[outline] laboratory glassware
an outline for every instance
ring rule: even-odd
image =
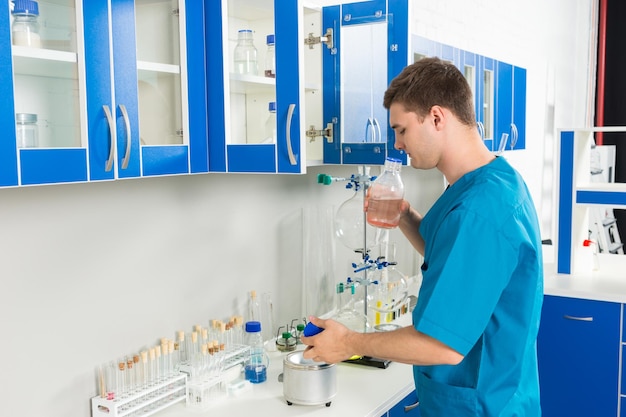
[[[265,66],[264,73],[265,77],[275,78],[276,76],[275,46],[275,34],[270,34],[266,36],[267,51],[266,49]]]
[[[38,119],[37,114],[25,113],[16,113],[16,142],[18,148],[30,148],[38,146],[38,130],[37,121]]]
[[[235,71],[237,74],[252,75],[258,75],[257,49],[254,45],[253,38],[253,34],[252,30],[246,29],[238,30],[238,37],[237,44],[234,51],[234,57]]]
[[[252,383],[261,383],[267,380],[267,367],[269,363],[269,360],[264,350],[264,344],[261,332],[261,323],[257,321],[248,321],[246,324],[246,343],[250,348],[249,357],[245,367],[245,379],[250,381]]]
[[[14,0],[14,6],[12,12],[13,17],[12,30],[12,39],[13,45],[20,46],[39,48],[41,47],[41,40],[39,32],[39,24],[38,19],[39,15],[38,2],[31,0]]]
[[[389,229],[397,227],[399,223],[401,214],[401,206],[404,196],[404,186],[400,174],[402,162],[398,159],[388,157],[385,162],[383,173],[371,184],[369,192],[369,200],[367,210],[367,223],[374,226],[385,229]]]

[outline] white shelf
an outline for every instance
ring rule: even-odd
[[[46,49],[12,46],[14,73],[17,75],[23,75],[42,76],[56,78],[77,79],[77,53]]]
[[[180,66],[178,65],[158,63],[154,62],[142,61],[137,61],[137,69],[141,71],[159,72],[163,73],[180,74]]]

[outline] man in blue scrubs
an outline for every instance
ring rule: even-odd
[[[425,256],[422,268],[423,279],[411,326],[385,333],[355,333],[335,321],[311,318],[312,322],[326,331],[301,340],[308,345],[304,357],[333,364],[355,355],[378,357],[414,365],[414,377],[422,417],[508,416],[540,417],[536,344],[543,294],[543,275],[540,234],[535,208],[525,182],[503,157],[496,157],[485,147],[477,130],[471,89],[457,68],[436,58],[425,58],[407,67],[391,83],[385,95],[384,106],[390,110],[390,126],[395,130],[395,147],[408,153],[412,167],[419,169],[435,168],[442,172],[450,185],[424,217],[404,201],[400,229],[415,248]]]

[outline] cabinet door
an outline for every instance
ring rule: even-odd
[[[36,41],[27,45],[18,37],[13,37],[13,45],[10,45],[10,13],[5,1],[1,7],[3,54],[3,85],[5,90],[2,120],[5,138],[0,146],[0,185],[25,185],[83,181],[87,181],[87,153],[81,132],[82,76],[78,61],[79,50],[77,46],[76,17],[80,10],[80,4],[76,5],[73,0],[59,1],[43,1],[38,1],[40,31]],[[27,133],[16,127],[17,114],[27,114],[36,122]]]
[[[344,4],[338,7],[327,7],[324,11],[324,27],[335,27],[334,46],[336,50],[324,55],[324,85],[333,88],[325,88],[324,113],[325,122],[334,124],[337,134],[332,142],[324,143],[324,163],[361,164],[383,164],[388,155],[407,161],[405,154],[394,149],[394,132],[388,125],[388,112],[382,105],[384,93],[390,81],[407,65],[408,49],[408,0],[376,0],[364,2]]]
[[[201,3],[189,1],[190,9],[186,9],[187,3],[181,0],[110,0],[85,1],[85,39],[87,55],[86,61],[91,179],[95,180],[199,172],[207,172],[206,94],[204,65],[203,28],[204,11]],[[188,37],[194,39],[196,48],[190,52],[185,41]],[[189,22],[185,19],[186,13],[191,13],[192,18]]]
[[[538,356],[542,411],[544,417],[559,416],[617,416],[620,336],[620,304],[552,296],[545,296],[538,339]]]
[[[526,70],[503,62],[497,62],[497,83],[496,106],[497,110],[496,121],[496,131],[494,149],[501,150],[525,149],[526,90]],[[505,137],[506,141],[502,143]]]
[[[209,88],[224,94],[211,94],[209,98],[209,113],[211,117],[209,128],[209,170],[221,172],[302,173],[306,166],[303,121],[304,104],[302,76],[303,69],[300,62],[304,40],[299,30],[303,17],[303,9],[299,1],[288,2],[247,0],[223,0],[207,3],[207,66],[209,70]],[[255,52],[248,53],[249,61],[247,65],[235,65],[235,55],[240,31],[251,31]],[[265,76],[267,36],[273,34],[275,38],[275,77]],[[269,105],[273,101],[276,107],[275,123],[269,112]]]

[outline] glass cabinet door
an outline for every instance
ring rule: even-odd
[[[17,151],[19,185],[87,181],[87,156],[84,125],[81,121],[82,109],[84,104],[82,67],[78,59],[81,44],[77,30],[77,17],[82,13],[81,4],[77,4],[72,0],[40,0],[23,3],[18,7],[7,7],[5,1],[2,7],[4,16],[8,16],[13,27],[3,27],[2,39],[11,39],[11,60],[2,62],[12,62],[12,75],[6,80],[12,80],[13,93],[7,96],[13,103],[13,109],[7,104],[4,112],[10,112],[13,119],[13,126],[5,130],[11,139],[9,145],[3,145],[3,153],[14,146]],[[27,29],[20,25],[21,20],[26,14],[31,20]]]
[[[335,123],[340,140],[324,144],[324,163],[361,164],[382,164],[388,155],[406,160],[406,155],[393,149],[394,140],[393,131],[388,125],[388,112],[383,106],[383,97],[389,83],[408,63],[408,2],[404,0],[374,0],[327,7],[324,11],[324,26],[330,26],[336,29],[335,43],[338,53],[324,55],[324,86],[334,86],[334,92],[325,91],[324,109],[325,121]]]
[[[207,4],[207,35],[209,87],[223,90],[223,98],[214,94],[209,97],[209,115],[218,122],[210,124],[210,136],[209,165],[211,171],[232,172],[284,172],[299,173],[304,171],[305,149],[302,145],[304,135],[301,119],[304,106],[300,58],[304,40],[299,33],[299,26],[302,21],[302,10],[298,1],[278,2],[270,0],[223,0]]]

